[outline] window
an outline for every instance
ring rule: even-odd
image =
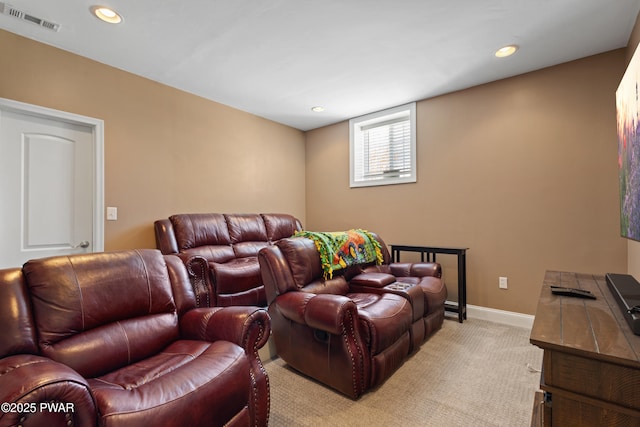
[[[415,120],[415,103],[397,107],[350,120],[350,187],[356,187],[416,182],[416,143]]]

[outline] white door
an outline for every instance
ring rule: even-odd
[[[102,153],[97,156],[96,150],[101,150],[103,144],[96,144],[96,126],[78,121],[80,116],[71,117],[66,113],[49,111],[36,107],[25,110],[23,104],[20,109],[4,107],[0,104],[0,268],[20,266],[29,259],[60,255],[103,250],[102,233],[102,179],[96,175],[103,173],[100,165]]]

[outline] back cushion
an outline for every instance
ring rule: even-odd
[[[268,241],[273,242],[285,238],[292,237],[295,232],[302,229],[300,222],[293,216],[286,214],[262,214],[265,225]]]
[[[236,257],[241,258],[253,256],[257,256],[258,251],[267,245],[267,236],[264,222],[260,214],[224,214],[227,222],[230,237]]]
[[[174,215],[170,217],[174,230],[179,251],[202,246],[213,245],[231,245],[231,240],[225,219],[223,214],[209,213],[211,214],[182,214]]]
[[[123,252],[97,253],[33,260],[26,263],[23,270],[32,297],[34,318],[38,334],[40,350],[43,354],[71,367],[87,378],[97,376],[137,361],[156,353],[178,337],[178,324],[176,310],[166,265],[159,251],[149,249]]]
[[[306,238],[297,237],[297,238],[280,239],[276,244],[280,249],[288,264],[292,274],[296,286],[300,289],[313,281],[322,277],[322,271],[320,257],[314,242]]]
[[[0,270],[0,358],[19,353],[37,353],[36,338],[31,309],[21,268],[10,269]]]
[[[267,241],[267,237],[265,225],[260,214],[225,214],[231,242],[235,244],[242,242],[260,241],[265,242]]]

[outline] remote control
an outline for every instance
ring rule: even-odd
[[[569,288],[557,286],[551,286],[551,290],[553,294],[583,298],[596,299],[596,296],[591,293],[590,291],[576,288]]]

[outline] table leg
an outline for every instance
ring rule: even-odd
[[[467,318],[466,307],[466,252],[458,253],[458,296],[459,322],[461,323]]]

